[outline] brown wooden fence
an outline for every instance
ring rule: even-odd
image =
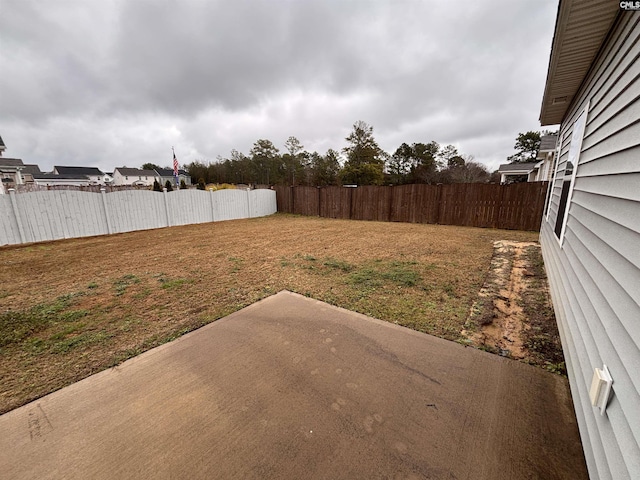
[[[396,186],[326,187],[319,188],[302,186],[292,187],[276,186],[278,212],[333,218],[439,224],[536,231],[540,229],[548,182],[534,182],[507,185],[487,184],[476,184],[426,185],[421,184]]]

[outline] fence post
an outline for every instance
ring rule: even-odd
[[[211,221],[213,222],[217,221],[215,219],[215,211],[214,190],[212,189],[213,190],[209,190],[210,194],[211,214]]]
[[[250,190],[248,189],[246,190],[247,194],[247,217],[245,218],[251,218],[251,213],[250,194]]]
[[[436,204],[435,219],[434,223],[439,225],[440,221],[440,212],[442,205],[442,184],[437,184],[436,187],[437,187],[436,192]]]
[[[165,207],[166,219],[166,226],[169,227],[170,225],[169,207],[168,204],[168,193],[166,187],[164,187],[163,190],[164,203]]]
[[[102,200],[104,214],[107,227],[107,231],[108,235],[113,233],[111,224],[109,216],[109,212],[107,204],[106,193],[106,189],[102,186],[100,189]]]
[[[500,184],[500,192],[498,201],[498,205],[496,207],[496,219],[494,223],[493,228],[504,228],[501,226],[503,223],[502,219],[504,199],[505,188],[508,186],[505,184]]]
[[[391,222],[392,220],[392,213],[393,203],[394,187],[390,185],[388,188],[389,188],[389,204],[388,219],[387,221]]]
[[[22,224],[18,209],[17,202],[15,197],[16,193],[15,189],[11,188],[8,191],[9,193],[13,211],[16,221],[18,228],[21,243],[26,243],[26,239],[24,230]]]
[[[295,186],[291,186],[289,192],[290,190],[290,194],[291,202],[290,201],[291,208],[291,214],[295,214]]]
[[[349,200],[349,219],[353,219],[353,191],[358,187],[349,187],[349,193],[350,191]]]

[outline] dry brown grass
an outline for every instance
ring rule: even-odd
[[[494,240],[536,241],[537,233],[429,225],[349,221],[282,215],[263,218],[197,225],[13,247],[0,247],[0,391],[0,412],[4,412],[122,361],[284,289],[451,340],[459,340],[469,308],[482,285],[490,263]]]

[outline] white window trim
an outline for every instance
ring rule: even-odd
[[[552,180],[549,186],[548,199],[546,214],[546,221],[549,222],[549,217],[551,209],[551,204],[557,173],[559,166],[559,150],[556,156],[556,165],[554,169]]]
[[[562,148],[563,142],[566,136],[566,133],[559,132],[559,141],[556,147],[553,169],[553,174],[550,186],[550,192],[549,199],[546,212],[546,221],[549,222],[549,218],[551,210],[551,202],[557,176],[558,171],[560,166],[560,157],[562,152]]]
[[[559,240],[560,247],[563,246],[571,203],[575,184],[575,180],[578,169],[583,140],[588,116],[589,102],[588,101],[580,115],[574,122],[571,141],[568,154],[567,163],[572,161],[572,153],[575,153],[575,162],[573,162],[573,170],[568,193],[561,232]],[[578,125],[579,130],[576,129],[576,125]],[[575,140],[575,150],[573,149],[574,145]],[[583,120],[581,124],[577,123]]]

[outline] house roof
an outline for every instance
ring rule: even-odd
[[[542,126],[560,124],[563,120],[613,24],[620,11],[619,2],[608,0],[560,0],[559,4],[544,93],[541,107],[540,120]]]
[[[0,148],[4,149],[5,147],[6,149],[6,147],[3,141],[1,135],[0,137]],[[3,146],[4,148],[2,148]]]
[[[539,151],[551,151],[555,150],[557,141],[557,135],[545,135],[541,137],[541,141],[539,149]]]
[[[38,174],[42,173],[38,165],[34,164],[25,164],[24,166],[23,173],[26,173],[34,175],[34,174]]]
[[[59,174],[89,175],[98,176],[104,175],[98,168],[94,167],[72,166],[54,166],[54,170]]]
[[[534,170],[537,166],[539,162],[529,162],[525,163],[520,163],[504,164],[500,165],[498,171],[502,173],[506,173],[525,174],[529,173]]]
[[[156,169],[155,172],[161,177],[173,177],[174,173],[173,169]],[[180,176],[181,175],[188,175],[188,174],[185,170],[179,169],[178,171]]]
[[[20,167],[24,166],[23,161],[20,159],[10,158],[0,157],[0,167]]]
[[[148,176],[155,177],[156,174],[154,170],[144,170],[136,168],[119,167],[114,169],[114,175],[117,170],[121,175],[130,176]]]
[[[34,179],[38,179],[45,180],[43,179],[60,180],[87,180],[88,182],[88,178],[86,175],[78,174],[65,174],[45,173],[39,172],[41,173],[32,173]]]

